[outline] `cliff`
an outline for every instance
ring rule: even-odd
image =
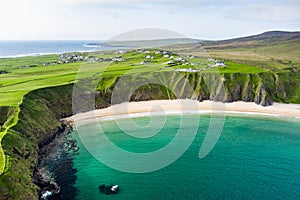
[[[59,121],[59,119],[72,115],[72,102],[73,90],[73,84],[63,86],[41,89],[29,93],[25,96],[22,104],[18,122],[16,126],[10,129],[3,139],[2,144],[5,153],[8,157],[6,172],[0,176],[0,199],[37,199],[37,186],[33,184],[33,173],[37,160],[40,147],[48,144],[59,132],[63,131],[64,127]],[[192,87],[193,91],[193,96],[185,96],[186,83],[181,85],[179,79],[172,79],[171,87],[179,89],[179,98],[193,98],[200,101],[205,100],[211,100],[227,102],[239,101],[254,102],[263,106],[271,105],[273,101],[289,103],[289,102],[300,103],[300,85],[299,81],[300,73],[292,69],[279,73],[244,74],[240,73],[231,74],[227,73],[220,76],[213,74],[188,73],[183,75]],[[74,109],[81,112],[96,108],[103,108],[108,107],[111,103],[111,98],[113,90],[120,78],[112,77],[106,78],[112,80],[108,85],[98,84],[99,91],[95,92],[81,88],[84,95],[79,97],[82,103],[79,108],[73,108]],[[158,84],[146,84],[134,91],[130,101],[142,101],[158,99],[172,99],[176,98],[173,92]],[[0,119],[4,121],[7,116],[12,112],[12,108],[2,108]],[[95,97],[95,106],[94,108],[89,100]],[[134,81],[138,75],[133,75],[132,80]]]

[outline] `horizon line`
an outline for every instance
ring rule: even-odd
[[[212,39],[206,38],[189,37],[175,38],[169,37],[171,38],[165,38],[149,39],[148,41],[155,40],[159,40],[178,39],[188,39],[204,41],[218,41],[234,39],[241,38],[258,35],[270,32],[281,32],[292,33],[296,33],[300,32],[300,30],[278,30],[274,29],[276,30],[269,30],[253,34],[248,34],[237,36],[228,37],[222,38],[216,38]],[[101,39],[83,39],[80,38],[76,39],[0,39],[0,42],[19,41],[27,42],[34,41],[77,41],[103,41],[118,41],[120,40]],[[146,40],[122,40],[125,41],[147,41],[147,38]]]

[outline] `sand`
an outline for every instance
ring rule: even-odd
[[[184,113],[194,113],[198,114],[207,113],[217,113],[232,114],[255,115],[262,115],[282,117],[291,117],[296,119],[300,119],[300,104],[289,104],[275,103],[271,106],[263,107],[254,103],[241,102],[225,103],[218,102],[208,101],[199,102],[194,100],[154,100],[152,101],[132,102],[128,103],[124,103],[106,108],[79,114],[65,119],[64,120],[71,123],[76,119],[76,122],[90,120],[94,119],[101,120],[110,120],[116,118],[124,118],[148,115],[151,113],[162,114],[168,114],[173,113],[177,114]]]

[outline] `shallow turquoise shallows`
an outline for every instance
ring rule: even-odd
[[[119,171],[106,166],[89,153],[79,138],[83,133],[74,132],[74,137],[78,140],[80,149],[79,154],[74,157],[74,166],[78,171],[76,184],[78,200],[109,199],[143,199],[147,200],[166,199],[292,199],[300,199],[300,123],[285,120],[235,116],[227,116],[221,136],[212,151],[205,158],[199,159],[199,151],[208,128],[211,116],[187,115],[190,121],[197,121],[200,117],[200,122],[197,134],[188,150],[177,160],[168,166],[157,171],[146,173],[128,173]],[[130,152],[143,153],[159,150],[170,143],[175,136],[180,125],[181,116],[169,115],[163,129],[153,137],[147,138],[135,138],[124,133],[114,121],[106,121],[100,123],[105,135],[116,145],[120,148]],[[107,195],[100,193],[98,187],[102,184],[119,184],[120,192],[115,195]],[[151,122],[146,116],[133,119],[136,124],[144,126]],[[88,132],[100,130],[97,124],[82,125],[81,129]],[[189,138],[189,126],[185,126],[185,132]],[[122,119],[123,125],[129,119]],[[162,116],[155,116],[156,120],[162,118]],[[129,157],[127,162],[132,162]],[[107,155],[95,155],[97,157]],[[95,138],[96,142],[102,143]]]

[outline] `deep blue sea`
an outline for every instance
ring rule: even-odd
[[[167,117],[165,125],[155,136],[147,138],[136,138],[124,133],[114,121],[99,122],[101,124],[87,124],[80,127],[81,134],[74,130],[73,136],[77,141],[80,148],[78,154],[72,157],[73,167],[72,175],[74,184],[70,188],[65,181],[61,181],[62,193],[65,198],[72,193],[73,199],[84,200],[108,199],[137,200],[142,199],[146,200],[169,199],[179,200],[220,199],[259,199],[263,200],[276,199],[300,199],[300,123],[277,119],[257,117],[227,116],[221,136],[212,151],[204,158],[199,158],[199,150],[202,144],[210,123],[210,116],[187,115],[190,122],[200,119],[197,134],[187,151],[178,159],[170,165],[155,171],[144,173],[130,173],[117,170],[98,160],[104,158],[119,163],[120,167],[129,165],[135,161],[130,156],[125,159],[115,157],[108,152],[98,151],[98,155],[92,155],[87,149],[108,148],[107,144],[100,135],[105,134],[109,141],[121,149],[139,154],[161,150],[173,140],[180,127],[181,116],[171,115]],[[107,195],[100,193],[98,187],[102,184],[118,184],[120,188],[120,193],[113,195]],[[151,120],[146,117],[134,118],[134,122],[147,129],[147,125]],[[190,137],[191,131],[188,123],[183,126],[186,138]],[[156,162],[163,162],[168,157],[159,157]],[[57,174],[58,178],[62,176],[69,177],[65,170],[62,174]],[[179,147],[185,139],[174,141]],[[146,158],[142,165],[151,165]],[[90,138],[83,143],[82,137]],[[126,123],[128,119],[122,119],[125,125],[131,123]],[[166,119],[159,116],[155,118]],[[177,153],[175,148],[173,153]],[[101,125],[102,130],[98,129]]]
[[[102,41],[0,41],[0,58],[13,57],[36,56],[40,55],[55,54],[63,53],[68,52],[79,52],[83,51],[84,52],[89,51],[100,50],[104,50],[108,48],[109,47],[103,47],[99,48],[91,47],[86,46],[86,44],[93,43],[98,43]]]

